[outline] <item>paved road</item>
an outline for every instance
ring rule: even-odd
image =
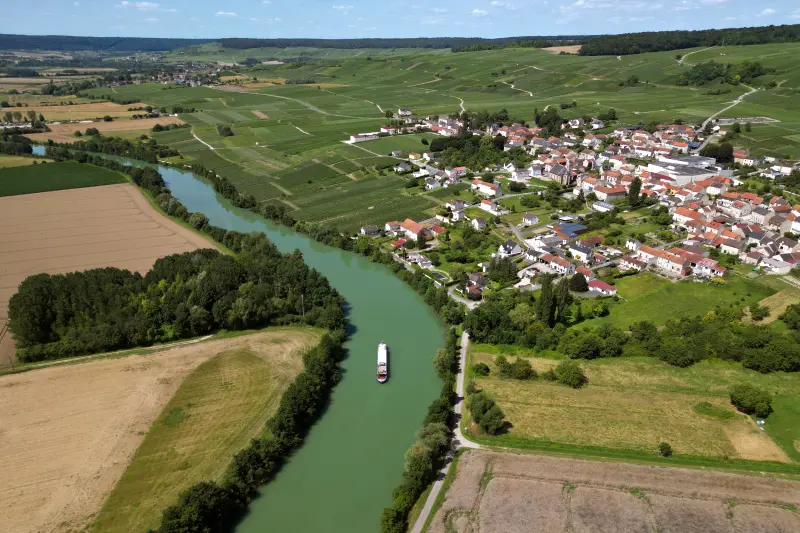
[[[507,226],[514,234],[518,240],[520,240],[522,245],[529,249],[533,248],[527,241],[525,237],[522,234],[522,233],[516,225],[512,224],[507,224]]]
[[[473,310],[476,307],[482,302],[470,300],[459,295],[456,291],[455,285],[448,288],[448,294],[453,300],[466,306],[469,310]]]
[[[456,426],[454,430],[454,436],[452,444],[451,453],[446,460],[444,466],[440,471],[422,510],[413,527],[410,533],[422,533],[423,528],[432,510],[434,504],[443,486],[444,480],[453,455],[456,450],[463,447],[477,449],[481,446],[466,439],[461,432],[459,422],[461,417],[464,400],[466,359],[469,342],[469,336],[467,332],[463,332],[461,339],[460,368],[457,378],[457,386],[456,390],[458,398],[455,408],[456,418]]]

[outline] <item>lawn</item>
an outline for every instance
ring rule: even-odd
[[[276,330],[253,347],[220,353],[200,366],[187,377],[151,427],[128,467],[101,510],[93,526],[96,531],[126,533],[155,527],[164,508],[174,502],[181,491],[201,480],[220,480],[234,454],[262,432],[266,421],[276,410],[283,392],[302,369],[302,353],[319,340],[319,334],[304,330]]]
[[[498,402],[511,426],[508,433],[497,438],[498,445],[524,446],[525,442],[648,452],[654,452],[661,441],[669,442],[678,455],[785,462],[800,460],[800,452],[794,447],[800,433],[800,375],[784,373],[763,374],[743,369],[740,364],[717,361],[704,361],[684,370],[650,358],[620,358],[579,361],[589,380],[585,387],[577,390],[540,379],[530,381],[506,380],[493,375],[475,378],[476,385],[490,393]],[[767,433],[761,432],[751,418],[738,412],[729,403],[728,389],[739,382],[755,384],[775,394],[774,413],[768,418]],[[532,365],[540,373],[558,364],[554,359],[530,358]],[[485,362],[494,369],[494,355],[480,351],[472,354],[472,362]]]
[[[690,281],[672,282],[650,273],[643,273],[619,279],[615,281],[620,301],[615,303],[609,300],[611,313],[607,317],[593,319],[584,324],[594,326],[606,323],[625,328],[636,322],[645,320],[661,326],[670,318],[689,317],[706,314],[718,306],[725,307],[735,303],[744,308],[773,294],[775,290],[757,281],[750,281],[738,276],[729,276],[725,278],[726,284],[721,286]]]
[[[0,197],[96,186],[120,183],[126,183],[125,179],[120,173],[91,165],[72,162],[63,162],[13,167],[0,169]]]

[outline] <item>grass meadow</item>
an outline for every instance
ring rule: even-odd
[[[163,509],[175,501],[180,492],[200,480],[220,480],[234,454],[262,432],[267,419],[276,411],[284,390],[302,369],[302,353],[319,340],[319,334],[303,331],[277,330],[266,338],[256,351],[249,347],[220,353],[201,365],[185,378],[178,390],[151,427],[128,467],[99,513],[93,527],[96,531],[126,533],[132,531],[144,531],[157,525]]]
[[[743,369],[739,364],[717,361],[704,361],[684,370],[650,358],[620,358],[579,361],[589,380],[584,388],[575,390],[554,382],[506,380],[493,375],[474,378],[476,385],[497,400],[511,426],[507,434],[496,437],[496,444],[524,447],[526,443],[531,444],[625,450],[636,452],[654,452],[661,441],[669,442],[679,455],[762,461],[800,462],[800,451],[796,448],[800,435],[800,376],[785,373],[763,374]],[[728,388],[739,383],[755,384],[775,394],[774,411],[767,419],[766,432],[761,431],[750,417],[737,412],[729,403]],[[486,362],[494,370],[494,355],[477,346],[471,355],[471,362]],[[532,366],[540,373],[557,365],[557,360],[531,357]]]
[[[116,172],[91,165],[72,162],[42,164],[0,168],[0,197],[88,187],[121,183],[127,183],[125,177]]]

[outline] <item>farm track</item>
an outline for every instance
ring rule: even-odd
[[[297,102],[311,111],[324,115],[344,118],[361,119],[366,117],[358,117],[354,116],[337,114],[328,112],[316,107],[309,103],[299,99],[266,93],[243,90],[232,91],[233,92],[240,92],[274,98]],[[226,91],[227,89],[214,87],[215,90],[219,90]]]

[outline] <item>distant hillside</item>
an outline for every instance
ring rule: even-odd
[[[608,55],[623,55],[682,49],[705,46],[734,45],[748,45],[800,41],[800,25],[774,26],[691,31],[675,31],[653,32],[598,36],[587,40],[583,45],[579,53],[587,56]]]
[[[214,39],[143,38],[119,37],[95,37],[40,35],[24,35],[0,34],[0,50],[36,50],[59,51],[97,51],[120,52],[136,52],[167,51],[188,46],[201,44],[214,41]]]
[[[432,49],[459,48],[477,45],[502,45],[517,41],[530,41],[543,40],[555,42],[570,41],[578,41],[583,42],[588,36],[523,36],[492,39],[478,38],[445,37],[427,38],[396,38],[332,39],[264,39],[234,38],[220,39],[219,41],[225,48],[232,49],[305,47],[314,48],[355,49],[368,48],[372,49],[391,48],[423,48]]]

